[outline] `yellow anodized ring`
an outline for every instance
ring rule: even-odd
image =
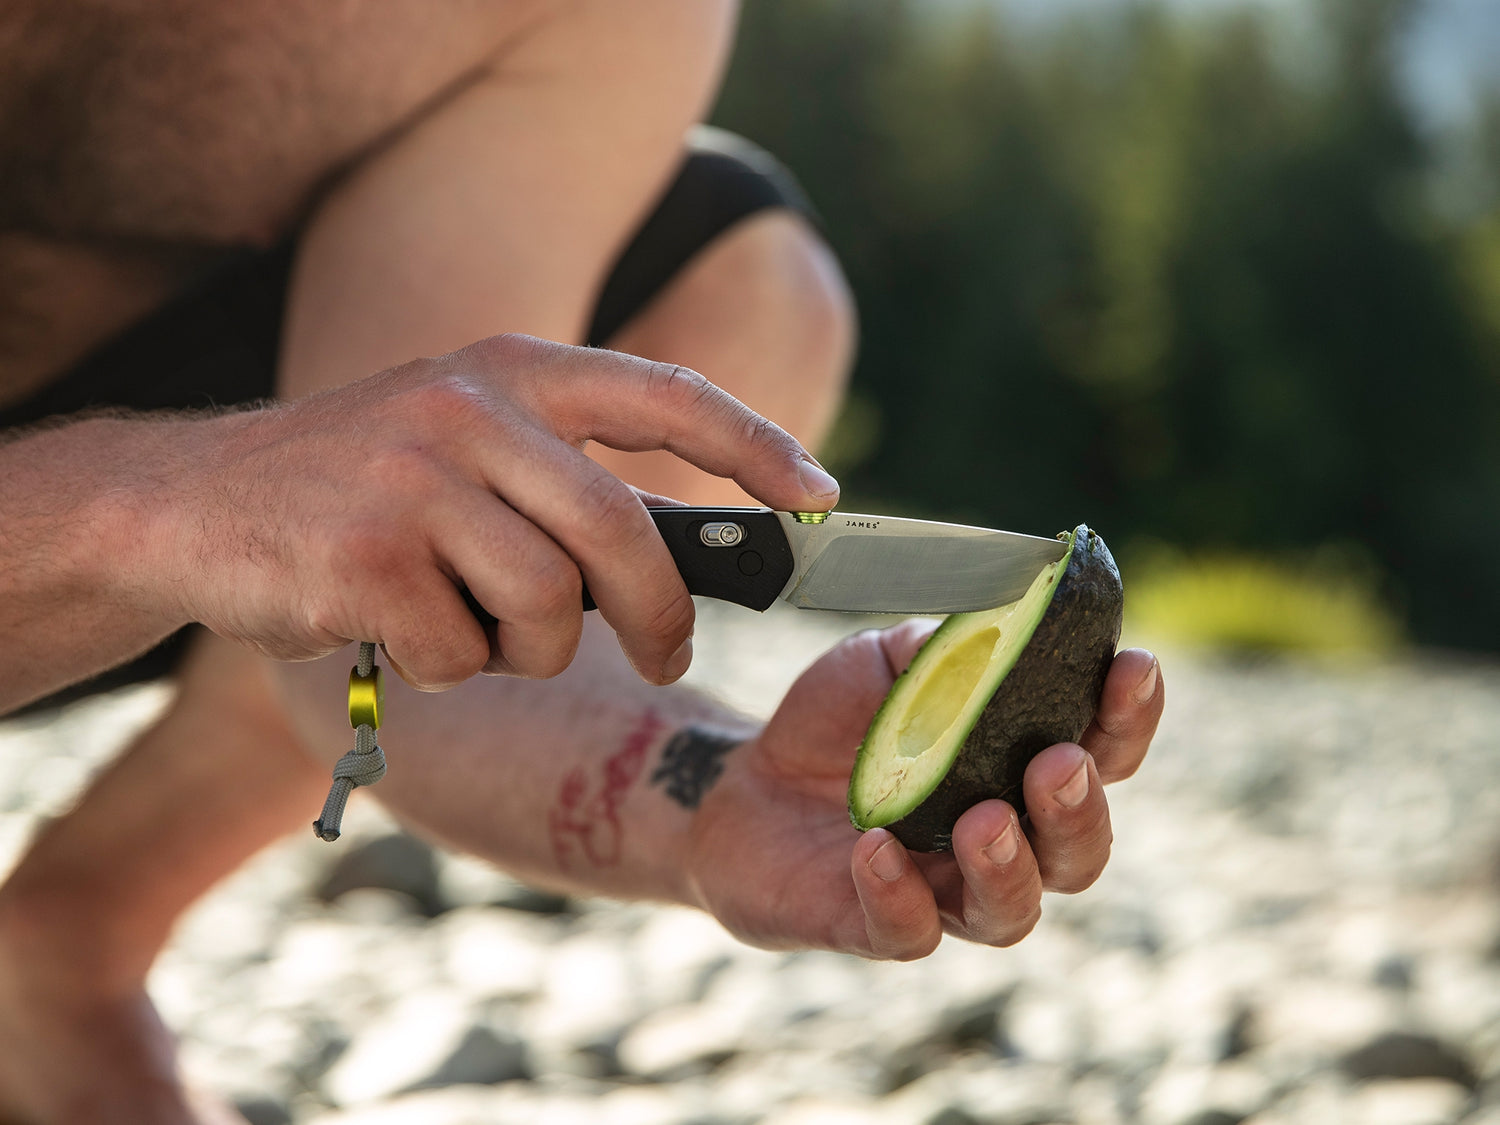
[[[349,715],[351,726],[356,729],[363,724],[375,729],[379,729],[384,695],[382,669],[376,665],[368,677],[360,676],[357,667],[351,670],[349,681]]]

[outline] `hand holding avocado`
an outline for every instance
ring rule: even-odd
[[[803,674],[761,734],[729,758],[725,772],[694,817],[687,860],[691,884],[701,904],[744,941],[772,948],[817,946],[881,958],[910,959],[930,954],[944,933],[993,945],[1011,945],[1031,931],[1039,916],[1042,890],[1074,893],[1092,885],[1107,861],[1112,836],[1103,785],[1132,775],[1143,759],[1162,712],[1164,692],[1154,656],[1139,649],[1120,652],[1109,667],[1097,712],[1078,742],[1052,745],[1033,758],[1024,776],[1025,823],[1006,801],[985,800],[962,814],[952,832],[953,852],[931,855],[911,853],[884,827],[861,833],[849,823],[845,796],[857,746],[895,679],[933,629],[931,624],[908,622],[887,631],[861,633],[837,646]]]
[[[888,827],[907,847],[920,851],[948,850],[957,818],[981,800],[1001,797],[1025,812],[1023,776],[1030,759],[1052,744],[1077,740],[1092,721],[1118,642],[1122,624],[1123,588],[1113,557],[1099,536],[1083,525],[1058,537],[1068,548],[1063,558],[1041,570],[1021,600],[994,609],[950,615],[915,656],[877,712],[856,757],[849,793],[850,820],[860,828]]]

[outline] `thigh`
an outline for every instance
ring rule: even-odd
[[[721,71],[731,32],[732,6],[722,0],[583,0],[567,7],[501,56],[488,73],[353,171],[333,189],[308,225],[293,278],[281,372],[282,391],[290,397],[344,382],[419,355],[440,354],[489,335],[510,331],[581,343],[590,309],[610,264],[672,174],[686,130],[705,112]]]

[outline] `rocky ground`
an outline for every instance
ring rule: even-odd
[[[773,954],[743,948],[691,911],[560,900],[533,892],[474,862],[432,852],[360,801],[339,846],[292,839],[259,858],[191,914],[157,968],[152,986],[197,1082],[231,1096],[255,1125],[467,1125],[480,1122],[616,1125],[1050,1125],[1500,1125],[1500,666],[1427,655],[1341,669],[1294,661],[1232,662],[1165,651],[1168,716],[1142,774],[1112,792],[1117,841],[1111,869],[1087,894],[1047,900],[1045,921],[1023,945],[1003,952],[947,943],[931,959],[908,965],[871,964],[825,953]],[[0,860],[15,855],[40,814],[63,807],[114,738],[149,717],[163,693],[150,688],[0,729]],[[700,630],[696,679],[762,712],[803,664],[856,622],[801,613],[752,619],[710,606]]]

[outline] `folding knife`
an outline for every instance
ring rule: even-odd
[[[1021,597],[1044,567],[1061,559],[1066,549],[1062,541],[1011,532],[894,517],[848,513],[791,513],[761,508],[655,507],[648,509],[691,593],[763,610],[779,597],[798,608],[889,613],[950,613],[1001,606]]]

